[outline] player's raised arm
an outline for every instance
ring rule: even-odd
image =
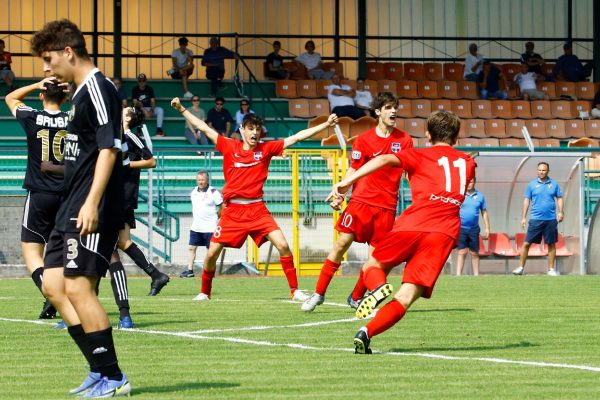
[[[349,176],[347,176],[340,182],[334,185],[331,193],[328,198],[328,199],[332,198],[343,197],[355,181],[387,165],[394,166],[401,166],[402,164],[400,160],[393,154],[383,154],[369,161]]]
[[[208,139],[215,144],[216,144],[219,133],[213,129],[205,122],[198,118],[190,112],[186,112],[187,109],[181,104],[180,99],[177,97],[171,100],[171,106],[176,110],[180,112],[183,116],[191,125],[199,130],[204,132]]]
[[[11,92],[6,95],[5,101],[11,113],[15,115],[15,110],[23,101],[26,96],[33,92],[37,90],[45,90],[45,86],[46,82],[52,82],[57,80],[53,77],[48,77],[38,82],[22,87],[18,88]]]
[[[322,131],[328,127],[337,124],[337,114],[331,114],[328,119],[328,120],[321,124],[314,127],[303,130],[291,136],[284,139],[284,149],[289,147],[299,142],[309,138]]]

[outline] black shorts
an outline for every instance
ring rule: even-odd
[[[21,235],[21,242],[30,243],[39,243],[44,244],[48,242],[51,233],[55,225],[55,218],[61,203],[61,196],[57,194],[53,194],[41,192],[32,192],[30,191],[27,196],[23,212]]]
[[[113,252],[116,248],[118,237],[118,232],[108,233],[95,233],[82,237],[77,233],[66,233],[53,230],[47,245],[44,260],[44,268],[49,268],[64,267],[64,276],[104,276],[110,265],[110,259]]]
[[[474,252],[479,252],[479,240],[480,230],[479,226],[469,229],[461,228],[459,236],[458,247],[459,250],[466,248],[470,249]]]
[[[530,220],[528,226],[527,232],[525,240],[528,243],[535,243],[540,244],[543,236],[545,244],[553,244],[557,242],[558,236],[558,232],[557,227],[558,223],[557,220]]]
[[[136,223],[134,209],[126,209],[124,215],[124,223],[126,223],[131,229],[135,229],[136,227]]]
[[[213,233],[211,232],[197,232],[190,230],[190,232],[189,245],[194,246],[206,246],[208,249]]]

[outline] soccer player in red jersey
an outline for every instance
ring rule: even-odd
[[[387,233],[384,239],[378,242],[375,249],[363,267],[365,284],[371,293],[359,303],[356,314],[360,320],[369,316],[378,305],[392,293],[392,286],[386,282],[386,272],[406,261],[400,289],[393,299],[385,305],[367,325],[359,330],[354,339],[356,353],[371,354],[370,339],[393,326],[403,317],[406,311],[419,297],[430,298],[435,284],[452,249],[456,246],[460,230],[459,210],[464,199],[467,185],[474,177],[476,164],[469,156],[453,148],[459,135],[460,121],[455,114],[445,111],[435,111],[427,120],[427,135],[433,146],[419,149],[411,149],[393,154],[380,156],[370,161],[348,178],[335,185],[331,195],[336,198],[345,193],[355,181],[385,166],[402,166],[409,175],[413,204],[398,217],[391,232]]]
[[[172,107],[182,113],[186,120],[196,128],[204,132],[209,139],[223,155],[223,169],[226,182],[223,191],[224,207],[218,224],[213,235],[204,263],[201,291],[193,300],[209,301],[216,268],[216,262],[224,247],[240,248],[249,234],[258,246],[269,240],[278,250],[282,267],[290,288],[292,301],[304,301],[309,297],[298,289],[296,272],[291,251],[283,233],[269,212],[263,201],[263,187],[267,177],[269,164],[272,157],[281,155],[284,149],[310,137],[337,123],[337,115],[331,114],[327,121],[315,127],[304,130],[284,139],[267,142],[259,142],[260,134],[262,130],[262,120],[254,114],[245,115],[240,132],[244,141],[225,138],[191,113],[182,106],[179,99],[175,98],[171,102]]]
[[[387,166],[359,180],[354,184],[351,199],[344,211],[338,219],[336,227],[340,234],[333,248],[328,255],[322,267],[314,294],[302,304],[301,309],[310,313],[325,300],[325,293],[334,275],[339,268],[343,256],[354,241],[371,245],[381,239],[392,229],[397,207],[398,191],[403,170],[401,167]],[[376,95],[371,105],[378,118],[377,126],[360,134],[352,147],[351,166],[346,173],[346,177],[350,176],[359,168],[370,160],[382,154],[394,154],[413,147],[412,139],[408,134],[395,128],[396,110],[399,101],[391,92],[381,92]],[[348,298],[348,302],[352,307],[365,293],[366,289],[360,276],[357,285]],[[339,208],[342,199],[335,199],[330,206]]]

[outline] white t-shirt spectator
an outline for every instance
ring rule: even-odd
[[[355,91],[356,93],[354,99],[355,105],[361,108],[369,109],[371,105],[373,98],[371,93],[369,90],[365,90],[361,91],[357,90]]]
[[[347,96],[338,96],[332,94],[333,90],[337,89],[348,90],[352,90],[350,86],[344,84],[340,85],[330,84],[328,87],[328,98],[331,111],[336,107],[341,106],[354,106],[354,98]]]
[[[184,68],[187,64],[189,58],[190,60],[193,56],[193,52],[187,48],[184,54],[179,47],[177,48],[172,51],[171,57],[176,59],[176,65],[180,68]]]
[[[537,74],[533,72],[528,72],[524,74],[522,73],[517,73],[514,77],[514,81],[518,84],[521,91],[528,90],[537,89],[536,82]]]
[[[317,68],[321,63],[321,57],[319,53],[315,52],[311,54],[310,54],[306,52],[298,56],[297,56],[295,60],[302,63],[306,68],[307,70],[311,70]]]
[[[470,74],[474,74],[473,73],[477,74],[482,71],[483,63],[483,62],[480,63],[478,68],[474,71],[472,71],[472,69],[476,63],[483,60],[484,59],[483,55],[479,54],[478,52],[476,56],[474,56],[469,53],[466,57],[464,67],[464,72],[463,76],[465,77]]]
[[[195,187],[190,194],[192,205],[193,219],[190,230],[197,232],[213,232],[216,228],[218,221],[217,207],[223,203],[223,199],[221,194],[218,190],[211,186],[208,186],[206,191],[201,191],[199,187]]]

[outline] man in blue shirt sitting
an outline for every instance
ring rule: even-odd
[[[489,218],[484,195],[475,189],[475,177],[468,183],[466,195],[460,210],[461,226],[458,244],[457,275],[461,275],[467,254],[471,253],[473,275],[479,275],[479,237],[480,233],[479,218],[481,212],[485,227],[485,231],[483,237],[488,237],[490,230]]]
[[[513,271],[513,275],[523,275],[526,261],[531,243],[541,243],[542,236],[548,247],[548,269],[547,274],[551,276],[559,275],[554,266],[556,254],[556,248],[555,244],[558,238],[557,224],[563,220],[563,202],[562,193],[556,181],[552,180],[548,175],[549,171],[549,164],[546,162],[539,162],[537,168],[538,178],[533,180],[527,185],[524,196],[523,208],[521,224],[524,230],[525,229],[527,213],[531,204],[531,211],[529,224],[526,237],[520,255],[520,266]]]

